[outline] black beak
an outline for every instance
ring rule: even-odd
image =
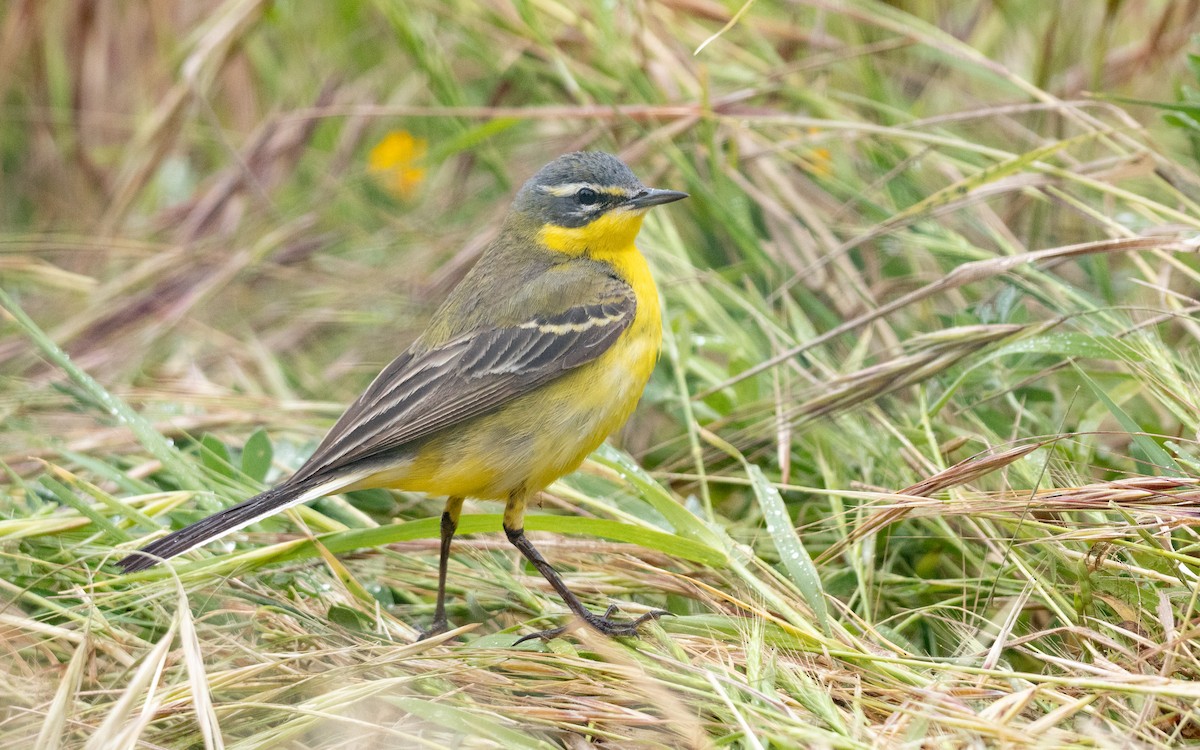
[[[647,188],[628,200],[623,206],[636,209],[647,208],[680,200],[689,197],[687,193],[671,190]]]

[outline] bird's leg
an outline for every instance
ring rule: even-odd
[[[646,622],[671,613],[661,610],[653,610],[631,621],[619,621],[611,618],[617,610],[616,605],[610,605],[602,616],[589,611],[570,590],[557,572],[534,547],[525,535],[523,528],[523,519],[526,502],[526,495],[514,493],[509,499],[505,509],[503,526],[508,539],[552,586],[572,612],[593,629],[610,636],[636,636],[641,625]],[[514,645],[535,638],[548,640],[567,632],[568,627],[560,627],[529,634],[519,639]]]
[[[464,498],[452,496],[447,499],[441,518],[440,528],[441,536],[437,598],[435,608],[434,619],[429,628],[422,634],[421,639],[429,638],[444,632],[448,629],[448,625],[445,612],[445,602],[448,561],[452,539],[456,531]]]

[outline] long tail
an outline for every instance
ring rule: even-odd
[[[335,492],[351,484],[361,477],[343,475],[331,479],[327,477],[322,480],[312,478],[293,484],[286,482],[227,509],[223,510],[153,542],[142,549],[124,558],[117,563],[125,572],[134,572],[146,569],[189,550],[217,539],[285,509]]]

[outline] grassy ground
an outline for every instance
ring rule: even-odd
[[[1200,739],[1197,580],[1200,452],[1197,133],[1198,2],[770,2],[500,2],[449,1],[128,3],[11,0],[0,17],[0,421],[0,455],[8,477],[0,497],[0,745],[7,747],[791,747],[1174,746]],[[163,570],[118,577],[112,559],[294,470],[346,403],[405,344],[486,241],[518,184],[553,155],[580,147],[619,151],[648,184],[690,191],[692,200],[655,213],[641,235],[668,312],[665,354],[633,422],[577,474],[551,487],[529,521],[535,541],[593,607],[674,612],[635,642],[579,636],[512,648],[516,636],[564,621],[562,604],[496,533],[460,537],[450,571],[452,634],[413,644],[432,612],[439,499],[374,492],[331,498],[264,523]],[[468,503],[464,531],[497,531],[496,505]],[[1130,100],[1179,101],[1192,102],[1171,114]]]

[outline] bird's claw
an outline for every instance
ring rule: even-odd
[[[513,646],[535,639],[549,641],[575,629],[584,623],[601,633],[610,637],[621,636],[637,637],[639,627],[645,623],[672,614],[664,610],[652,610],[630,621],[618,621],[611,618],[618,610],[617,605],[610,605],[602,616],[590,613],[568,625],[535,632],[522,637],[515,642]]]
[[[450,629],[447,621],[444,617],[433,621],[427,629],[421,632],[417,640],[419,642],[442,634],[446,632]]]

